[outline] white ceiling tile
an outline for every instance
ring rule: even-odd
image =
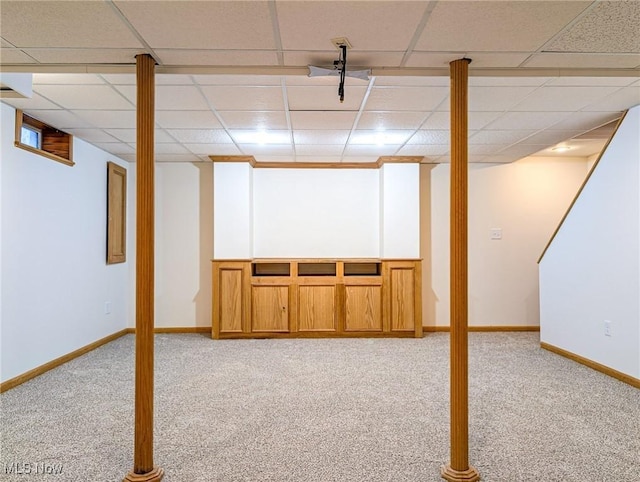
[[[485,155],[494,154],[509,146],[511,144],[470,144],[468,147],[468,154],[471,156]]]
[[[33,116],[39,120],[57,128],[62,130],[75,128],[94,127],[89,125],[87,121],[81,119],[69,111],[61,110],[39,110],[35,111],[32,111]]]
[[[260,155],[265,156],[287,156],[292,158],[293,154],[293,147],[289,144],[284,145],[270,144],[239,144],[240,149],[248,155],[252,155],[256,156]]]
[[[161,154],[188,154],[189,152],[183,145],[175,143],[156,143],[154,146],[154,155]]]
[[[352,134],[349,140],[349,145],[370,145],[383,146],[388,144],[395,145],[399,145],[403,144],[414,134],[414,130],[387,130],[383,131],[375,130],[355,130]]]
[[[115,138],[102,129],[94,129],[76,128],[67,130],[67,132],[75,137],[82,139],[90,143],[103,142],[116,142],[118,139]]]
[[[270,130],[260,131],[248,129],[244,130],[230,130],[229,133],[233,139],[238,145],[243,144],[256,144],[260,145],[265,144],[273,144],[282,145],[291,143],[291,137],[288,130]]]
[[[588,104],[583,110],[586,111],[606,111],[610,112],[615,111],[622,111],[630,108],[636,105],[640,104],[640,84],[634,84],[634,85],[626,87],[608,96],[601,100]]]
[[[490,51],[494,52],[509,51],[532,51],[536,50],[586,8],[591,2],[571,1],[517,2],[486,2],[466,1],[454,2],[449,1],[437,3],[416,45],[416,50],[429,51]]]
[[[520,87],[533,86],[535,87],[540,86],[549,82],[554,78],[550,77],[541,77],[515,76],[505,77],[483,76],[473,76],[473,72],[470,72],[469,82],[469,86],[478,87]]]
[[[182,86],[168,85],[159,85],[155,87],[155,108],[158,110],[210,110],[206,100],[200,92],[197,87],[186,85]],[[130,85],[117,85],[113,87],[124,96],[134,105],[137,101],[136,97],[137,87]]]
[[[474,135],[470,135],[469,144],[511,144],[519,142],[535,133],[537,130],[485,130],[476,132]]]
[[[563,120],[569,116],[571,112],[507,112],[491,123],[488,127],[493,130],[534,130],[547,128]]]
[[[277,86],[281,85],[281,76],[277,75],[195,75],[192,76],[197,84],[202,85],[227,85],[236,86],[240,85],[261,86]]]
[[[295,149],[297,157],[304,156],[311,156],[340,157],[344,149],[344,144],[336,145],[317,145],[319,144],[310,145],[296,144]]]
[[[618,90],[618,87],[560,87],[546,86],[539,89],[528,97],[513,107],[513,111],[575,111],[595,102]]]
[[[449,69],[450,62],[465,57],[464,52],[431,52],[413,51],[408,58],[404,66],[407,67],[430,68],[436,68]]]
[[[105,82],[98,74],[77,74],[43,73],[33,73],[33,85],[46,84],[76,85],[97,84],[104,84]]]
[[[412,145],[416,144],[418,145],[439,144],[443,145],[449,143],[450,139],[450,134],[448,130],[418,130],[407,142],[407,144]]]
[[[504,156],[512,156],[519,159],[529,156],[537,152],[541,149],[541,145],[516,144],[499,151],[497,155]]]
[[[319,153],[316,155],[296,155],[296,162],[309,163],[325,162],[328,163],[337,163],[341,162],[341,155],[323,155]]]
[[[0,48],[0,62],[8,64],[27,64],[36,63],[36,60],[18,49],[8,48]]]
[[[472,111],[468,113],[468,130],[478,130],[483,128],[499,116],[501,112],[492,112]],[[421,128],[428,130],[446,130],[450,129],[450,114],[447,110],[443,112],[433,112]]]
[[[578,130],[584,132],[603,125],[620,117],[622,113],[618,112],[611,113],[609,112],[576,112],[554,126],[554,129],[565,130]]]
[[[50,1],[46,2],[3,2],[0,14],[2,29],[2,37],[18,47],[31,47],[45,45],[51,47],[76,47],[91,48],[110,47],[114,48],[141,47],[137,39],[108,4],[104,2],[83,2]],[[20,19],[20,21],[9,21],[9,19]]]
[[[468,105],[470,111],[483,111],[487,112],[494,111],[506,111],[536,90],[537,87],[532,86],[510,87],[498,87],[470,86],[468,96]],[[449,108],[449,102],[447,102],[447,111]]]
[[[530,52],[467,52],[464,57],[472,59],[472,63],[470,65],[470,70],[482,68],[514,68],[520,66],[530,56]]]
[[[284,106],[282,95],[282,89],[278,87],[218,86],[202,86],[201,89],[216,110],[246,110],[250,111],[265,110],[282,110]]]
[[[296,130],[293,132],[294,140],[296,146],[303,144],[335,144],[344,145],[348,139],[350,131],[346,130]]]
[[[225,131],[220,129],[169,129],[168,132],[181,143],[210,143],[231,144],[233,141]]]
[[[52,49],[48,48],[44,49],[32,48],[24,49],[26,53],[41,63],[62,64],[136,64],[135,56],[139,54],[144,53],[144,49],[82,49],[78,48]]]
[[[228,128],[270,129],[287,129],[287,121],[284,111],[221,111],[216,112],[222,119],[225,124]]]
[[[278,59],[276,51],[260,50],[180,50],[159,49],[155,50],[163,65],[190,66],[229,66],[278,65]]]
[[[110,153],[118,155],[123,154],[135,154],[135,149],[131,146],[127,144],[123,143],[119,143],[93,143],[93,145]]]
[[[68,109],[81,109],[94,110],[107,109],[112,110],[125,109],[134,109],[134,105],[116,91],[111,87],[106,85],[76,85],[71,88],[69,88],[64,85],[38,85],[37,90],[40,94],[54,102],[64,106]]]
[[[407,76],[393,76],[377,75],[375,78],[375,86],[404,86],[427,87],[449,87],[449,75],[433,76],[409,75]]]
[[[33,96],[30,98],[3,98],[1,101],[12,106],[18,109],[23,110],[27,112],[32,110],[49,109],[54,109],[58,108],[58,106],[34,92]]]
[[[175,48],[260,49],[275,49],[271,19],[267,2],[211,2],[193,1],[189,2],[125,1],[115,1],[117,6],[153,49]]]
[[[120,129],[117,128],[113,129],[106,129],[106,132],[110,135],[123,142],[130,143],[135,143],[137,139],[136,129]],[[175,142],[175,140],[167,134],[167,133],[160,129],[154,129],[154,139],[155,143],[164,143]]]
[[[105,129],[116,128],[127,128],[132,129],[136,127],[136,115],[135,111],[129,110],[78,110],[73,113],[93,126]]]
[[[534,55],[523,65],[529,68],[611,68],[622,69],[633,68],[640,65],[640,54],[620,54],[616,55],[608,54],[595,54],[591,53],[587,54],[577,53],[539,53]]]
[[[100,78],[101,77],[108,83],[115,85],[136,85],[136,74],[134,73],[132,74],[100,74]]]
[[[214,114],[208,110],[186,110],[156,110],[155,115],[155,122],[159,125],[164,128],[221,128],[222,126]]]
[[[417,156],[438,156],[443,155],[449,152],[450,148],[448,144],[417,144],[413,145],[406,145],[399,150],[398,155]]]
[[[428,111],[434,109],[447,98],[449,89],[445,87],[374,87],[371,92],[366,105],[366,110],[413,111]]]
[[[359,120],[357,128],[362,129],[416,129],[420,127],[425,118],[425,113],[421,112],[363,112]]]
[[[295,130],[302,129],[351,129],[356,117],[356,112],[349,112],[331,111],[327,112],[315,111],[300,111],[291,113],[291,118],[292,126]]]
[[[394,155],[400,149],[401,145],[386,145],[382,146],[374,145],[351,145],[351,144],[346,147],[344,154],[346,156],[379,156]]]
[[[580,134],[583,132],[576,130],[551,130],[540,132],[522,140],[522,144],[545,145],[549,146],[557,143],[563,141],[570,139],[575,136]]]
[[[241,151],[233,144],[210,144],[212,143],[205,144],[191,143],[183,144],[188,150],[197,155],[240,155]]]
[[[191,75],[181,74],[164,74],[160,73],[155,75],[155,85],[191,85],[194,83]]]
[[[179,154],[155,154],[154,158],[156,162],[200,162],[202,161],[197,155],[189,153],[183,154],[177,153]]]
[[[277,8],[283,49],[288,50],[324,50],[331,47],[330,38],[347,36],[354,49],[404,51],[408,46],[427,6],[422,2],[397,2],[391,1],[369,2],[347,1],[329,1],[325,2],[277,2]]]
[[[579,77],[575,76],[561,77],[554,78],[546,84],[550,86],[616,86],[621,87],[628,86],[637,81],[638,77],[640,77],[640,73],[633,77],[608,77],[604,76],[598,77]]]
[[[123,160],[131,163],[135,163],[137,160],[137,155],[135,154],[121,154],[117,156]]]
[[[590,11],[550,44],[546,49],[555,51],[595,53],[600,52],[640,52],[640,37],[638,27],[640,23],[640,10],[637,1],[603,1],[598,3]]]
[[[344,102],[341,104],[338,96],[338,80],[336,77],[334,86],[313,87],[291,86],[287,88],[288,105],[291,110],[358,110],[362,102],[367,87],[345,86],[345,91]]]

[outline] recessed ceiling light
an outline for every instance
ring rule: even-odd
[[[571,149],[571,147],[567,146],[557,146],[550,149],[553,151],[559,152],[563,152],[567,151]]]

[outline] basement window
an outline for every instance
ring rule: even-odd
[[[38,154],[66,165],[73,166],[72,155],[72,136],[55,128],[24,113],[20,110],[16,110],[16,131],[15,146],[26,150],[33,153]]]

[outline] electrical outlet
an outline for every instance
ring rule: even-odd
[[[111,303],[112,302],[108,301],[104,303],[104,313],[107,314],[107,315],[111,313]]]
[[[610,320],[604,320],[604,335],[610,337],[612,336],[611,324],[612,324]]]

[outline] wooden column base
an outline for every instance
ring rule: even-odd
[[[123,482],[160,482],[164,475],[164,469],[158,467],[154,467],[152,471],[142,474],[137,474],[132,471],[127,474],[123,480]]]
[[[467,470],[463,471],[459,471],[454,469],[449,465],[441,467],[441,477],[449,482],[475,482],[480,480],[480,476],[477,470],[473,466],[469,466]]]

